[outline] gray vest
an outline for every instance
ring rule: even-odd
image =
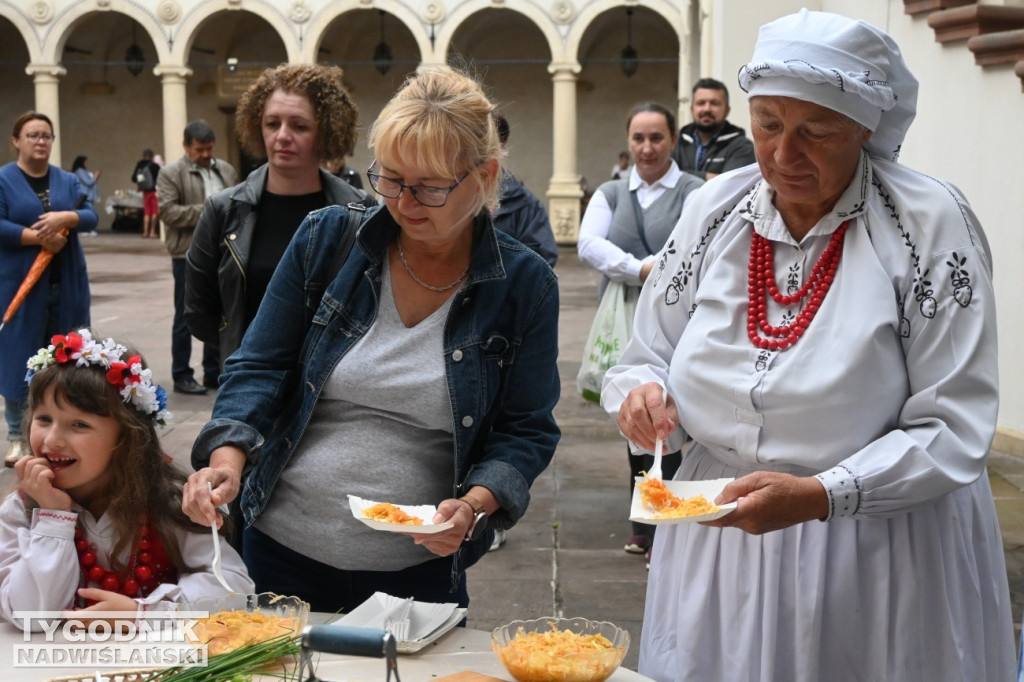
[[[605,195],[613,214],[608,236],[610,242],[641,260],[661,250],[678,221],[686,198],[691,192],[703,185],[703,181],[684,172],[673,188],[668,189],[644,210],[643,208],[643,230],[646,241],[652,251],[648,251],[641,238],[627,179],[609,181],[601,185],[597,190]],[[599,297],[603,294],[609,280],[603,276],[599,288]]]

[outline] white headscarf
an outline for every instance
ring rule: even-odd
[[[915,116],[918,83],[908,68],[895,41],[881,30],[863,21],[857,21],[839,15],[802,9],[798,13],[786,16],[761,27],[751,61],[740,69],[738,76],[739,86],[750,96],[784,96],[811,102],[838,112],[870,129],[873,133],[865,148],[870,155],[895,161],[907,131]]]

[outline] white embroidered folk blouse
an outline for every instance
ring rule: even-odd
[[[13,619],[14,611],[49,611],[73,608],[81,573],[74,537],[76,524],[80,518],[86,540],[95,545],[98,564],[106,568],[111,567],[110,554],[116,539],[111,518],[105,514],[98,520],[76,504],[70,512],[34,509],[27,515],[22,499],[14,492],[0,504],[0,616],[22,628],[22,621]],[[214,549],[211,533],[191,533],[175,528],[174,533],[185,564],[197,568],[194,572],[179,575],[177,584],[160,584],[144,599],[138,599],[140,616],[147,612],[173,610],[177,603],[221,595],[226,593],[211,571]],[[237,553],[221,538],[222,567],[225,578],[234,591],[244,594],[253,592],[254,585]]]
[[[994,431],[998,402],[995,323],[990,260],[985,242],[973,214],[952,186],[863,154],[853,181],[832,210],[797,244],[772,204],[772,192],[754,166],[699,191],[677,226],[639,302],[634,336],[619,365],[606,374],[604,406],[613,416],[629,390],[648,381],[666,382],[680,412],[681,426],[666,445],[669,450],[681,447],[687,435],[710,449],[720,459],[745,467],[819,476],[830,496],[833,516],[886,515],[966,485],[981,475]],[[835,228],[850,220],[836,279],[805,334],[787,351],[756,349],[746,334],[748,270],[752,228],[773,243],[776,280],[782,293],[793,292],[806,280]],[[790,322],[800,307],[784,308],[769,298],[769,323],[777,326]]]

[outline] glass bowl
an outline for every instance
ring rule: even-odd
[[[207,644],[209,656],[228,652],[247,645],[259,643],[283,635],[299,636],[308,621],[310,605],[296,597],[278,595],[269,591],[258,594],[235,594],[203,598],[178,605],[177,612],[209,612],[209,618],[201,619],[193,626],[189,640],[196,644]]]
[[[627,631],[609,622],[578,618],[541,618],[530,620],[515,620],[492,631],[492,650],[510,674],[520,682],[600,682],[608,678],[622,662],[628,649],[630,637]],[[606,641],[603,646],[593,641],[596,635],[602,635]],[[572,633],[586,638],[559,635],[558,633]]]

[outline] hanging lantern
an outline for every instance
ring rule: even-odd
[[[144,53],[136,41],[136,28],[133,22],[133,39],[132,43],[128,48],[125,57],[126,67],[133,77],[137,77],[143,70],[145,62]]]
[[[638,53],[632,44],[632,22],[633,8],[627,8],[627,46],[622,50],[620,60],[620,67],[624,75],[628,78],[632,77],[638,70]]]
[[[386,43],[384,33],[384,21],[385,13],[382,9],[380,12],[380,42],[376,47],[373,54],[373,62],[375,67],[383,76],[391,67],[393,60],[392,54],[390,46]]]

